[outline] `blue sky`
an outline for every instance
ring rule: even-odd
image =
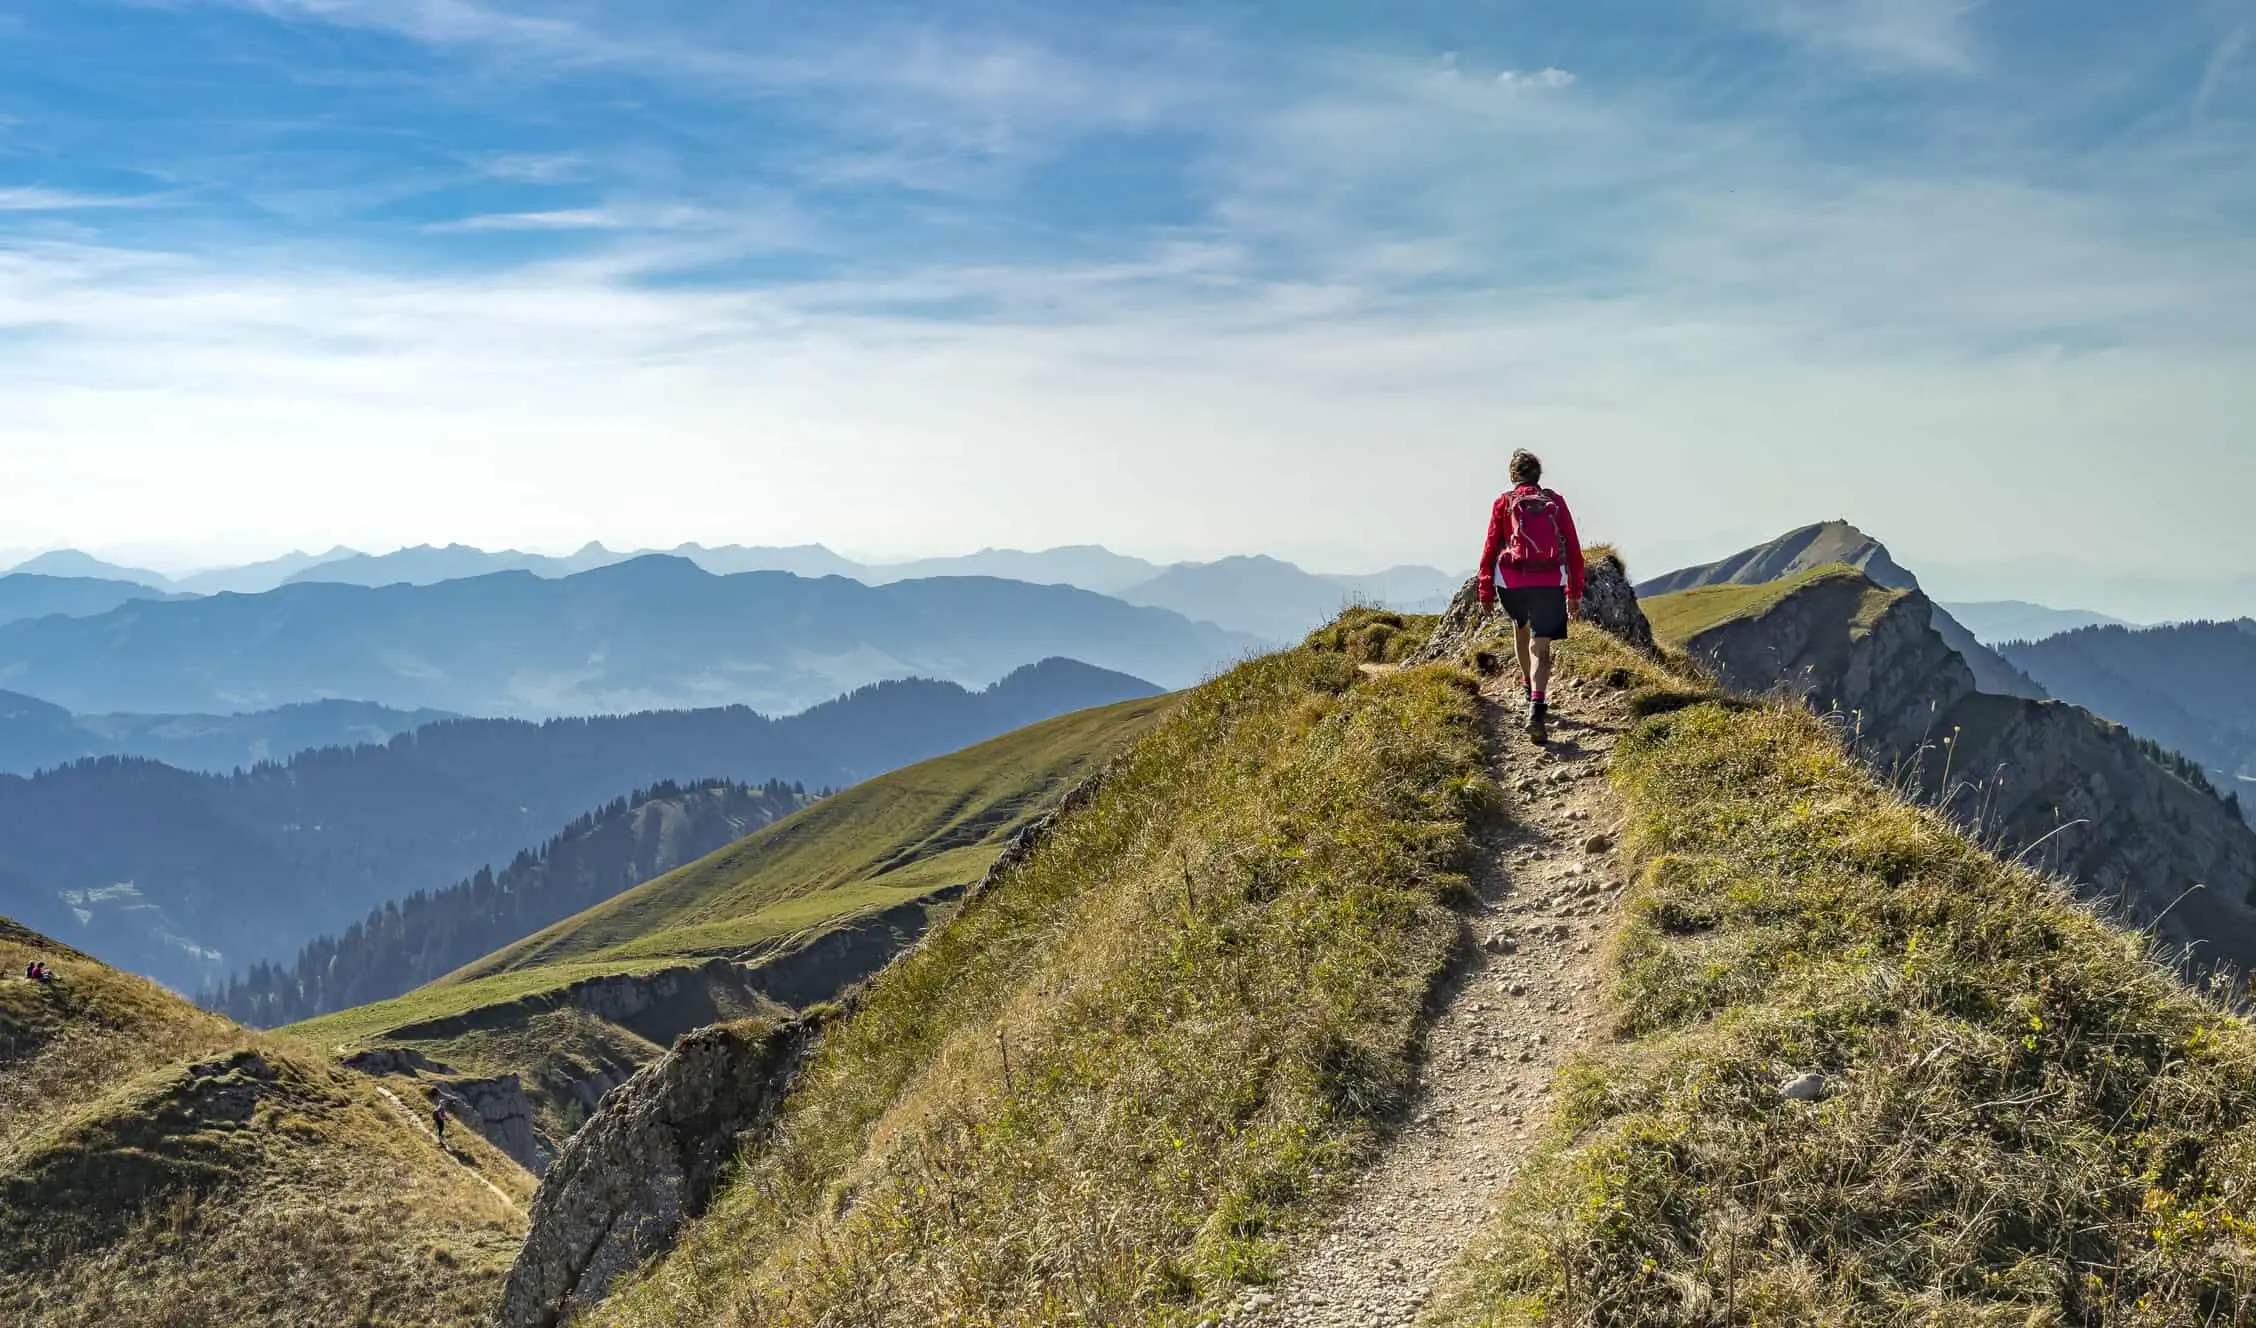
[[[0,547],[73,543],[189,561],[329,543],[825,542],[876,555],[1096,540],[1163,556],[1266,549],[1327,566],[1469,561],[1510,447],[1538,446],[1590,525],[1651,565],[1839,514],[1858,520],[1916,565],[2171,573],[2190,546],[2222,573],[2256,572],[2256,136],[2256,4],[1887,0],[1193,5],[497,3],[486,0],[19,0],[0,14]],[[2168,512],[2168,538],[2093,547],[2128,485]]]

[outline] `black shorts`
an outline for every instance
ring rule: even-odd
[[[1501,607],[1514,623],[1528,626],[1533,637],[1560,640],[1567,638],[1569,623],[1565,588],[1561,586],[1540,586],[1521,588],[1499,587],[1498,597]]]

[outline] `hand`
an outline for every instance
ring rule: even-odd
[[[1582,617],[1582,600],[1578,598],[1570,598],[1568,602],[1568,614],[1570,621],[1580,621]]]

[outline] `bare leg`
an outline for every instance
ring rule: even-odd
[[[1531,647],[1533,666],[1529,675],[1534,693],[1539,696],[1547,696],[1553,665],[1553,641],[1547,638],[1532,639]]]
[[[1530,626],[1524,623],[1515,623],[1515,648],[1524,692],[1532,687],[1534,675],[1531,659],[1532,637]]]

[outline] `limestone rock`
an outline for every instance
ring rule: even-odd
[[[1779,1091],[1782,1098],[1795,1101],[1816,1101],[1823,1097],[1828,1083],[1824,1076],[1814,1072],[1801,1075],[1782,1084]]]
[[[613,1092],[552,1164],[535,1197],[527,1239],[507,1277],[497,1328],[549,1328],[601,1301],[615,1280],[671,1247],[683,1223],[703,1212],[743,1135],[769,1124],[815,1041],[818,1026],[805,1019],[783,1023],[718,1025],[685,1035],[670,1052]]]

